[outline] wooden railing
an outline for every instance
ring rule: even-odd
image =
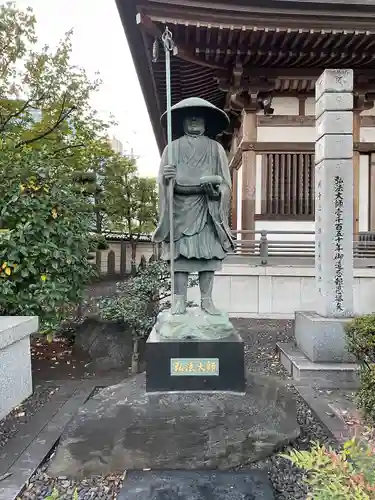
[[[231,253],[229,257],[231,261],[245,262],[246,260],[249,264],[270,265],[314,265],[315,253],[315,233],[311,231],[274,231],[261,230],[257,231],[233,231],[235,242],[235,250]],[[357,267],[375,267],[375,233],[361,232],[357,237],[353,239],[353,247],[354,265]],[[287,238],[286,235],[293,235],[293,238]]]

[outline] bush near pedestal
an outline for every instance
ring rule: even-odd
[[[140,267],[137,275],[130,278],[126,281],[118,283],[117,288],[117,292],[114,296],[101,298],[99,302],[99,314],[103,320],[120,323],[124,325],[124,330],[129,331],[133,338],[133,349],[132,372],[134,373],[138,371],[140,341],[147,339],[156,320],[157,315],[161,310],[170,306],[170,302],[171,284],[169,266],[165,261],[160,260],[151,262],[144,268]],[[189,279],[188,287],[193,287],[197,285],[198,279],[194,277]]]
[[[375,314],[371,314],[357,317],[347,324],[346,331],[348,350],[357,358],[360,368],[360,388],[357,395],[357,402],[364,415],[371,423],[375,424]]]

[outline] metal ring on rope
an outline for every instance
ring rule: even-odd
[[[165,50],[172,51],[174,47],[174,43],[173,41],[172,34],[168,27],[166,27],[164,32],[162,36],[162,40]]]

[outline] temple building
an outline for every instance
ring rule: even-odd
[[[160,151],[166,146],[166,138],[159,119],[166,107],[165,58],[160,38],[166,26],[171,30],[177,50],[171,61],[172,104],[191,96],[203,97],[227,112],[230,118],[230,127],[219,139],[228,153],[232,176],[233,188],[231,228],[248,239],[254,238],[254,230],[286,231],[284,237],[280,232],[277,238],[292,239],[295,233],[303,231],[310,234],[298,235],[299,239],[314,239],[314,215],[315,81],[325,68],[353,68],[355,77],[353,135],[354,210],[353,221],[354,240],[359,233],[375,231],[375,32],[374,26],[375,1],[345,0],[318,1],[300,0],[235,0],[229,1],[167,0],[116,0]]]

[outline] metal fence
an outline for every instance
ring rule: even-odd
[[[251,231],[233,231],[235,242],[235,250],[229,255],[228,260],[231,262],[245,263],[256,265],[271,265],[314,266],[315,254],[315,235],[314,231],[295,231],[257,230]],[[354,236],[353,247],[354,267],[375,267],[375,233],[365,232],[361,232]],[[294,237],[288,239],[288,234]]]

